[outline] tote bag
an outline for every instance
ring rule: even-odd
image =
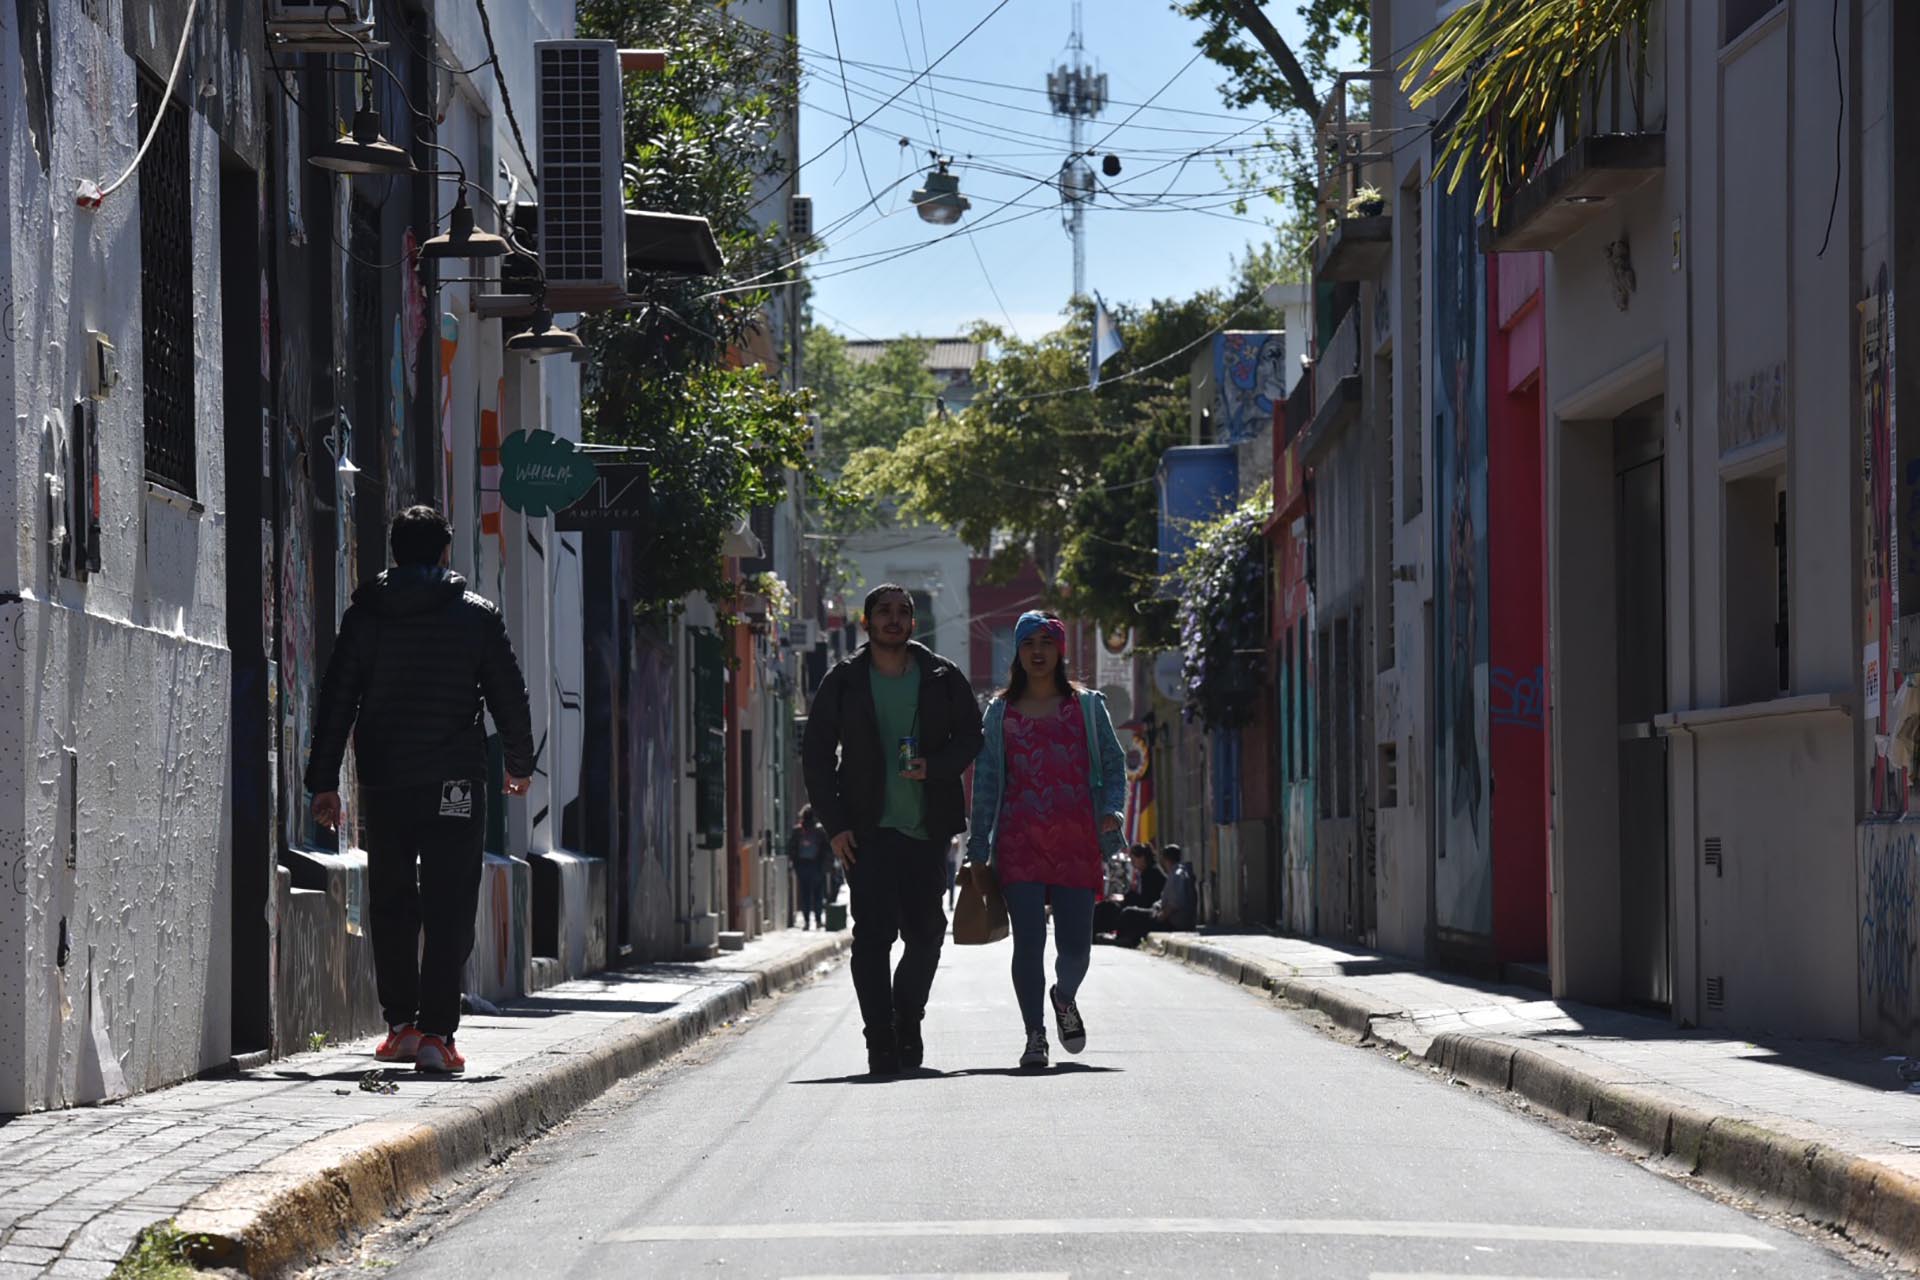
[[[1008,911],[996,878],[990,870],[976,876],[971,868],[963,868],[959,878],[952,929],[954,943],[958,945],[984,945],[1007,938],[1011,932]],[[986,881],[986,888],[981,887],[980,880]]]

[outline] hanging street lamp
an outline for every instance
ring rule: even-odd
[[[971,202],[960,192],[958,177],[950,172],[951,158],[936,158],[936,168],[927,174],[924,187],[915,190],[910,198],[922,220],[935,225],[950,225],[956,223],[971,208]]]

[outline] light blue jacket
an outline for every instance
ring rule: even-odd
[[[1005,785],[1004,724],[1005,700],[996,696],[985,712],[983,745],[975,763],[967,855],[970,862],[991,863],[999,812]],[[1104,697],[1096,691],[1082,690],[1077,694],[1088,740],[1090,798],[1097,823],[1108,815],[1124,820],[1126,784],[1125,756],[1112,723]],[[1101,833],[1102,852],[1110,852],[1123,841],[1118,833]]]

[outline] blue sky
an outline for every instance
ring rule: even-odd
[[[815,200],[815,227],[826,233],[827,250],[811,261],[816,319],[854,337],[953,334],[979,318],[1012,325],[1028,339],[1055,325],[1072,289],[1071,248],[1051,181],[1067,151],[1068,121],[1051,115],[1044,89],[1047,70],[1063,60],[1071,23],[1069,0],[1012,0],[925,78],[857,132],[866,175],[850,139],[833,145],[847,127],[849,94],[855,118],[864,117],[989,13],[995,0],[835,0],[841,72],[827,0],[802,0],[799,31],[806,68],[799,150],[806,163],[798,186]],[[1203,58],[1193,62],[1197,24],[1174,13],[1165,0],[1094,0],[1084,6],[1087,59],[1108,76],[1110,104],[1086,129],[1086,140],[1120,156],[1122,173],[1106,182],[1138,208],[1102,194],[1088,215],[1087,284],[1111,301],[1183,296],[1228,279],[1232,257],[1267,233],[1273,204],[1259,196],[1242,221],[1226,206],[1239,179],[1222,175],[1215,149],[1257,143],[1269,112],[1229,110],[1220,99],[1221,69]],[[955,229],[921,222],[907,199],[928,168],[932,142],[942,142],[974,207]],[[1291,41],[1300,35],[1293,4],[1273,0],[1267,11]],[[861,256],[919,246],[894,260]],[[979,231],[933,242],[970,226]],[[1297,114],[1278,126],[1297,129]]]

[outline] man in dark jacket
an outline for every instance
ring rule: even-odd
[[[473,946],[483,850],[488,755],[482,717],[483,700],[501,735],[508,795],[524,794],[535,765],[528,694],[499,610],[446,567],[452,528],[436,509],[415,505],[394,518],[389,539],[395,566],[358,590],[343,618],[319,695],[306,779],[315,820],[332,830],[340,820],[339,773],[349,733],[353,733],[364,811],[377,990],[391,1031],[375,1052],[382,1061],[413,1061],[422,1072],[459,1074],[466,1064],[454,1045],[464,971]]]
[[[849,883],[855,931],[850,965],[865,1028],[870,1070],[881,1075],[919,1068],[924,1058],[921,1024],[947,926],[942,903],[947,846],[967,823],[961,778],[983,743],[981,714],[970,683],[955,665],[912,640],[915,622],[913,600],[905,588],[889,583],[873,588],[864,605],[868,644],[828,672],[813,697],[802,750],[807,791]],[[895,937],[906,944],[897,971],[887,971]]]

